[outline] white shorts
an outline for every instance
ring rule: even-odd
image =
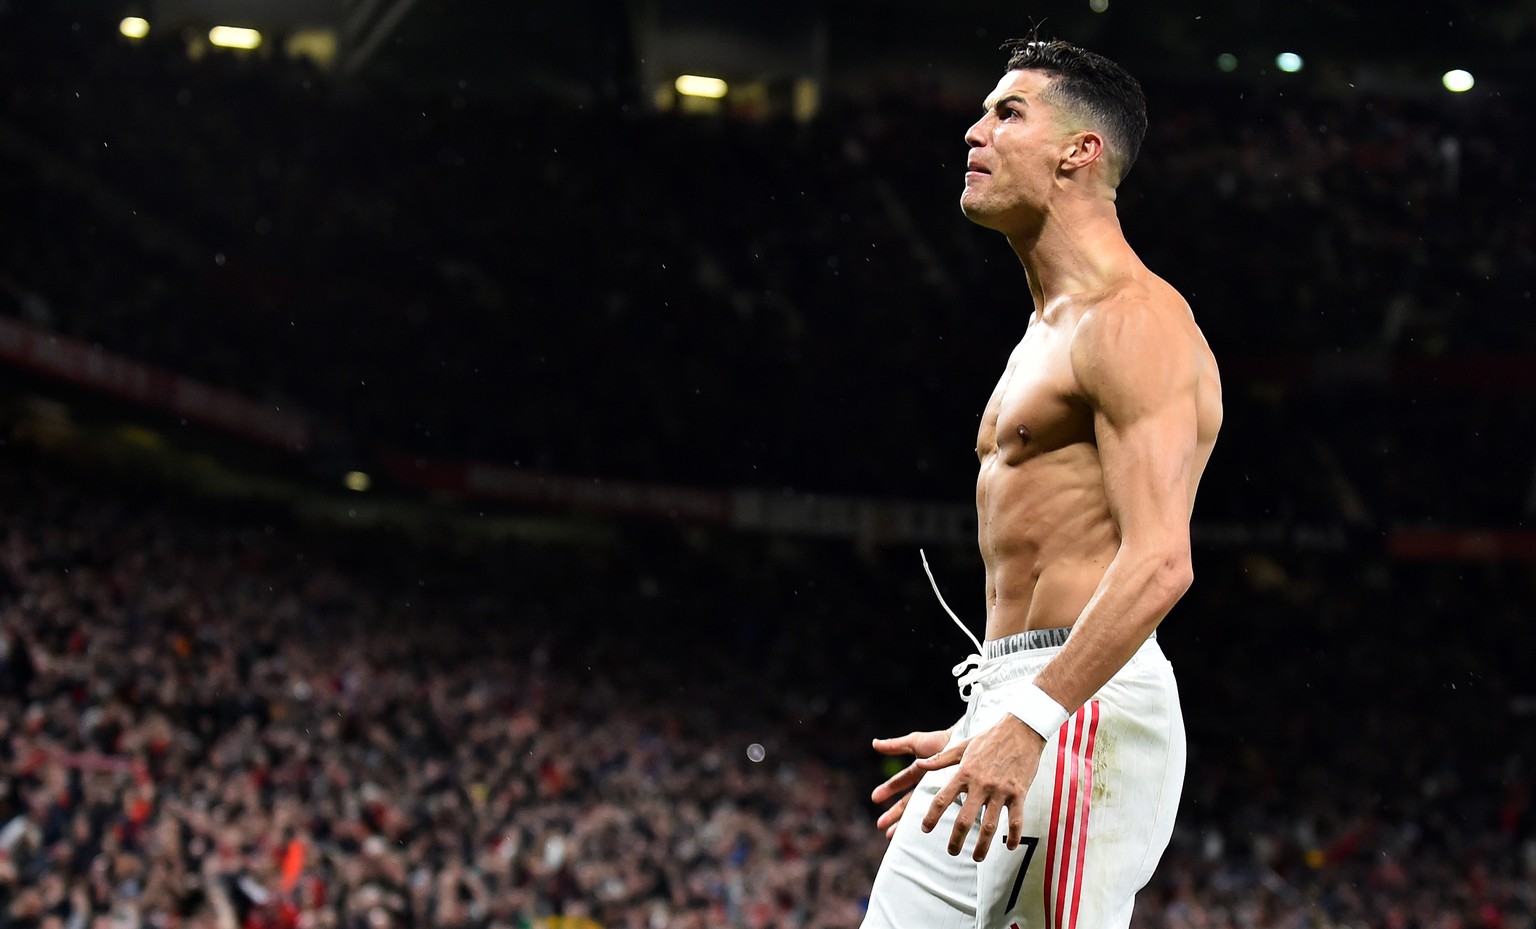
[[[922,833],[921,822],[937,792],[954,776],[954,767],[925,774],[903,815],[874,881],[863,929],[1122,929],[1130,924],[1135,893],[1147,883],[1170,839],[1187,761],[1185,735],[1173,672],[1154,638],[1145,643],[1125,666],[1048,741],[1036,776],[1024,803],[1024,841],[1013,852],[1006,849],[1006,810],[984,863],[972,859],[979,823],[974,824],[959,856],[948,855],[947,844],[961,801],[952,804],[931,833]],[[988,729],[1003,718],[1010,691],[1031,681],[1060,649],[1060,645],[1005,654],[985,661],[986,678],[952,737],[954,742]],[[1023,639],[1018,636],[986,644],[988,656]]]

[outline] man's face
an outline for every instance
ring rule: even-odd
[[[967,217],[982,226],[1005,231],[1037,219],[1047,199],[1063,154],[1070,148],[1069,134],[1057,108],[1043,96],[1054,78],[1037,70],[1017,70],[1006,73],[984,103],[985,113],[964,135],[970,148],[961,206]]]

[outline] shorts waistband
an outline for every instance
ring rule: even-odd
[[[982,656],[984,660],[990,660],[1025,651],[1063,646],[1070,634],[1071,627],[1030,630],[998,639],[984,642]],[[1150,638],[1155,639],[1156,634],[1155,630]]]

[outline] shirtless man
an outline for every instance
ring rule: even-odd
[[[1032,301],[1028,325],[983,413],[977,446],[979,543],[986,570],[986,643],[961,678],[967,713],[951,729],[873,741],[882,754],[918,756],[916,762],[873,791],[876,803],[900,798],[877,822],[892,840],[874,884],[863,929],[1115,929],[1129,925],[1134,895],[1148,880],[1169,839],[1183,779],[1185,744],[1176,686],[1153,631],[1192,582],[1189,522],[1196,490],[1223,417],[1217,365],[1184,299],[1141,263],[1125,240],[1116,214],[1115,189],[1136,158],[1146,124],[1144,97],[1137,82],[1115,63],[1060,41],[1010,43],[1007,70],[964,138],[970,148],[961,207],[974,223],[1004,233],[1023,264]]]

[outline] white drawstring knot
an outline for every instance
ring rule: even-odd
[[[924,569],[933,590],[943,609],[973,644],[976,650],[952,668],[952,673],[956,678],[962,700],[969,704],[977,698],[976,687],[989,677],[993,670],[1002,665],[996,664],[988,667],[982,657],[983,645],[947,604],[937,584],[926,557],[924,550],[920,548],[920,555]]]

